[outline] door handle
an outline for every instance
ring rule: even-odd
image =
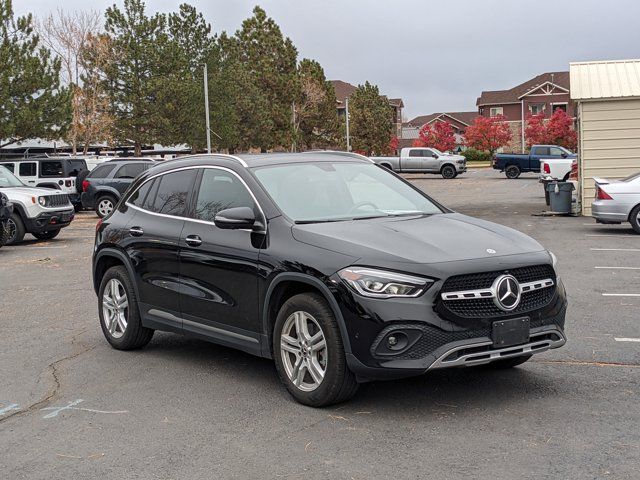
[[[138,227],[131,227],[129,231],[130,235],[133,236],[137,237],[142,236],[144,232],[142,228]]]
[[[186,244],[192,247],[197,247],[201,245],[202,243],[202,239],[197,235],[190,235],[185,238],[185,240]]]

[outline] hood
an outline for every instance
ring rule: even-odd
[[[455,213],[426,216],[388,218],[299,225],[293,225],[293,235],[296,240],[325,249],[359,258],[376,260],[381,259],[390,262],[433,263],[488,258],[536,252],[545,250],[540,244],[529,236],[510,228],[497,224]],[[496,253],[488,253],[489,249]]]
[[[4,193],[8,196],[14,195],[39,196],[54,195],[65,194],[67,193],[60,190],[49,188],[45,188],[31,187],[26,186],[22,187],[8,187],[0,189]]]

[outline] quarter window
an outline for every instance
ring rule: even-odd
[[[145,182],[139,189],[138,189],[133,193],[129,199],[130,203],[138,207],[143,207],[144,203],[151,188],[155,180]]]
[[[88,176],[90,178],[105,178],[113,171],[116,166],[116,165],[111,164],[111,165],[106,164],[108,165],[101,165],[92,170]]]
[[[187,199],[190,191],[192,191],[195,183],[196,169],[181,171],[166,174],[156,180],[159,185],[151,190],[157,190],[154,196],[153,202],[149,209],[154,212],[174,216],[185,216]],[[150,192],[147,197],[150,197],[152,192]]]
[[[249,192],[242,182],[233,174],[224,170],[214,169],[205,169],[203,172],[195,208],[194,218],[207,221],[213,222],[215,215],[220,211],[228,208],[241,207],[254,207],[254,202]]]
[[[142,173],[145,169],[145,165],[141,163],[129,163],[131,164],[126,164],[121,167],[116,173],[114,177],[115,178],[127,179],[131,179],[135,178]]]
[[[63,177],[63,166],[61,161],[42,161],[41,164],[41,177]]]
[[[34,162],[27,162],[23,163],[19,163],[19,175],[22,176],[36,176],[36,163]]]

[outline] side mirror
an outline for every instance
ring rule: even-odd
[[[236,207],[223,210],[217,213],[214,218],[214,224],[221,229],[252,229],[256,222],[254,211],[248,207]]]
[[[563,158],[567,158],[568,154],[567,156],[567,153],[563,152],[562,154],[561,152],[561,157]]]

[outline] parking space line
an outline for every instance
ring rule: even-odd
[[[640,270],[640,267],[629,267],[619,266],[621,267],[613,266],[596,266],[593,268],[598,269],[611,269],[630,270]]]
[[[640,239],[640,237],[636,237],[636,235],[634,234],[623,233],[621,234],[585,234],[585,236],[590,237],[635,237]]]
[[[626,293],[602,293],[602,296],[613,297],[640,297],[640,294],[632,293],[624,294]]]
[[[619,337],[614,337],[614,340],[620,342],[635,342],[640,343],[640,338],[631,338],[623,337],[617,338]]]
[[[635,249],[615,248],[590,248],[591,251],[619,251],[636,252],[640,252],[640,249]]]

